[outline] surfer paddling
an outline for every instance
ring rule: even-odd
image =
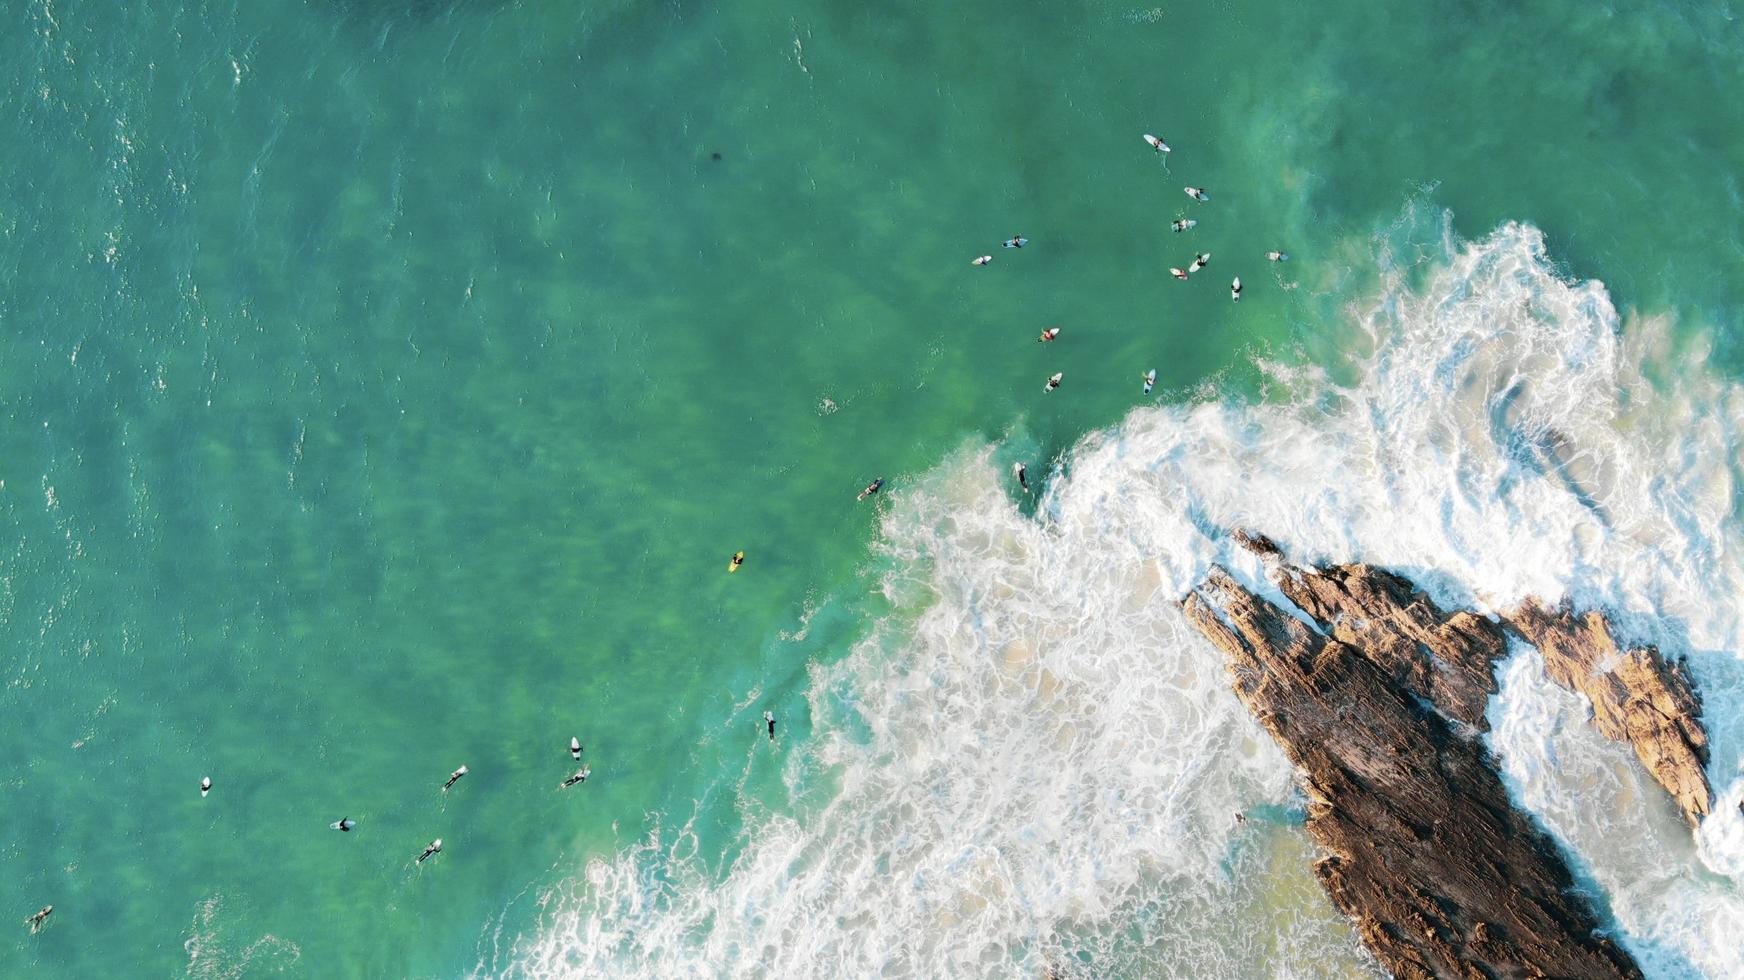
[[[566,788],[586,781],[591,772],[591,768],[584,765],[582,768],[560,783],[560,789]]]
[[[579,761],[583,751],[583,747],[578,738],[572,737],[569,744],[569,748],[572,758]]]
[[[869,497],[878,493],[884,484],[884,478],[878,476],[860,492],[856,501],[863,501]]]
[[[1195,228],[1198,222],[1194,219],[1187,219],[1183,218],[1171,222],[1171,230],[1178,233]]]
[[[1050,342],[1057,338],[1060,332],[1060,328],[1056,327],[1050,327],[1041,332],[1038,338],[1038,342],[1045,343]]]
[[[432,841],[422,852],[416,860],[416,864],[421,864],[430,857],[438,853],[442,850],[442,840],[439,838]]]
[[[972,260],[972,266],[984,266],[993,261],[993,255],[983,255]]]
[[[1241,297],[1242,287],[1242,283],[1240,277],[1236,277],[1232,280],[1231,293],[1232,301],[1239,301]]]
[[[1044,385],[1044,393],[1050,393],[1057,389],[1060,385],[1063,378],[1063,372],[1058,372],[1051,376]]]
[[[463,777],[469,772],[468,767],[463,764],[452,773],[442,787],[444,794]]]
[[[1026,469],[1025,465],[1021,462],[1015,462],[1013,469],[1014,475],[1021,488],[1027,493],[1030,489],[1027,482]]]
[[[730,560],[728,571],[735,572],[743,565],[745,552],[741,550],[734,554]]]
[[[1153,148],[1156,152],[1165,154],[1173,151],[1166,141],[1154,135],[1148,133],[1143,135],[1144,141]]]
[[[1148,395],[1153,389],[1156,379],[1156,369],[1150,369],[1146,374],[1142,376],[1143,386],[1143,393]]]
[[[763,713],[763,719],[766,724],[768,737],[771,742],[775,741],[776,719],[772,711],[766,709]]]
[[[200,786],[200,792],[202,799],[207,796],[213,784],[210,777],[203,777]]]
[[[1015,235],[1003,243],[1003,247],[1008,248],[1021,248],[1028,244],[1028,239],[1018,235]]]
[[[1198,201],[1203,202],[1209,201],[1208,193],[1202,188],[1191,186],[1187,186],[1183,188],[1186,195]]]
[[[350,832],[356,825],[356,821],[348,817],[343,817],[342,819],[329,825],[331,829],[342,832]]]
[[[33,935],[38,933],[48,917],[52,914],[54,908],[51,904],[45,906],[37,912],[25,920]]]
[[[1267,259],[1274,262],[1281,262],[1288,260],[1288,255],[1281,251],[1270,251],[1266,253]]]
[[[1170,267],[1169,271],[1177,280],[1185,281],[1189,279],[1189,273],[1177,267]]]

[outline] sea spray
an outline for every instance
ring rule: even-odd
[[[1705,698],[1718,808],[1692,843],[1662,792],[1585,725],[1579,700],[1546,684],[1530,650],[1503,664],[1491,739],[1512,792],[1562,843],[1628,946],[1655,975],[1744,976],[1744,953],[1725,939],[1744,927],[1741,751],[1741,544],[1733,517],[1742,397],[1698,365],[1664,365],[1666,323],[1643,317],[1625,331],[1602,285],[1559,277],[1535,228],[1510,223],[1473,245],[1444,240],[1428,264],[1380,249],[1383,292],[1355,321],[1368,340],[1342,384],[1330,372],[1267,362],[1275,389],[1264,403],[1214,400],[1139,410],[1074,447],[1031,520],[1013,505],[992,447],[969,446],[897,495],[881,529],[890,612],[842,661],[816,666],[809,697],[814,735],[789,765],[834,789],[788,814],[746,802],[748,832],[724,869],[698,863],[685,834],[654,829],[641,845],[591,859],[580,877],[545,896],[543,931],[480,960],[479,971],[534,974],[1011,976],[1066,965],[1096,975],[1366,974],[1375,971],[1311,880],[1287,763],[1230,694],[1220,657],[1185,625],[1174,603],[1216,561],[1257,583],[1260,570],[1227,541],[1230,527],[1260,528],[1300,560],[1366,561],[1404,571],[1445,603],[1497,610],[1530,596],[1610,609],[1626,634],[1687,658]]]

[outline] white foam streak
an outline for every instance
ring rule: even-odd
[[[1724,937],[1744,934],[1744,816],[1737,812],[1744,692],[1738,595],[1744,574],[1733,509],[1743,402],[1737,389],[1676,358],[1667,323],[1644,318],[1624,332],[1602,285],[1559,280],[1534,229],[1509,224],[1481,243],[1458,247],[1438,224],[1432,273],[1381,250],[1388,286],[1360,323],[1356,381],[1340,386],[1316,369],[1266,364],[1275,389],[1264,404],[1227,401],[1144,409],[1076,446],[1033,521],[1013,507],[993,447],[969,447],[896,499],[883,527],[892,613],[841,662],[813,669],[811,744],[793,746],[789,771],[836,788],[789,817],[745,801],[748,831],[728,869],[705,869],[688,831],[654,833],[640,846],[590,861],[582,879],[550,895],[544,929],[480,972],[669,976],[1014,976],[1063,962],[1092,973],[1212,976],[1370,974],[1374,969],[1310,878],[1311,851],[1293,820],[1290,767],[1229,692],[1219,655],[1187,626],[1173,603],[1218,560],[1257,581],[1257,566],[1230,547],[1225,531],[1243,525],[1270,533],[1297,559],[1362,560],[1403,570],[1446,601],[1499,609],[1531,594],[1617,610],[1625,633],[1689,658],[1707,700],[1716,787],[1725,801],[1694,843],[1627,753],[1592,734],[1579,700],[1548,685],[1529,650],[1507,664],[1492,739],[1512,790],[1576,856],[1583,879],[1602,888],[1625,941],[1655,974],[1744,975],[1744,957]],[[1676,387],[1656,389],[1647,373],[1676,369]]]

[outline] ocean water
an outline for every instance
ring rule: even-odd
[[[0,33],[6,154],[0,156],[0,735],[9,818],[0,827],[0,904],[19,918],[53,902],[49,926],[0,941],[0,973],[39,976],[1038,976],[1375,976],[1378,970],[1316,887],[1287,763],[1228,691],[1216,653],[1187,629],[1172,604],[1215,560],[1257,577],[1223,532],[1254,525],[1303,558],[1381,562],[1408,571],[1445,600],[1494,609],[1531,594],[1613,609],[1629,635],[1687,658],[1707,701],[1717,813],[1692,837],[1623,749],[1600,741],[1527,649],[1504,665],[1491,740],[1512,789],[1563,845],[1620,939],[1655,977],[1744,975],[1744,679],[1739,526],[1744,132],[1744,35],[1724,4],[1118,5],[448,2],[105,3],[29,1]],[[571,734],[585,741],[592,779],[560,793]],[[1199,250],[1212,264],[1186,284],[1165,273]],[[1008,470],[1023,459],[1037,492],[1020,493]]]

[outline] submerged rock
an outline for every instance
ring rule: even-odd
[[[1566,608],[1551,611],[1536,603],[1528,603],[1506,617],[1510,624],[1542,653],[1548,675],[1559,684],[1586,697],[1598,730],[1612,740],[1630,743],[1644,766],[1672,797],[1692,828],[1711,811],[1712,795],[1705,773],[1709,745],[1700,721],[1701,701],[1682,666],[1666,661],[1656,648],[1620,649],[1603,614],[1592,610],[1577,616]]]
[[[1597,933],[1599,924],[1554,845],[1529,818],[1513,807],[1479,740],[1461,735],[1455,722],[1481,728],[1483,705],[1494,686],[1489,664],[1502,650],[1497,626],[1467,613],[1444,614],[1402,578],[1362,566],[1311,570],[1279,568],[1279,586],[1314,619],[1317,627],[1246,589],[1219,568],[1182,603],[1189,620],[1228,656],[1235,691],[1299,768],[1309,800],[1307,831],[1331,853],[1314,868],[1329,896],[1355,923],[1366,944],[1386,969],[1398,977],[1640,977],[1628,953]],[[1270,558],[1282,558],[1272,542],[1250,534],[1244,543]]]

